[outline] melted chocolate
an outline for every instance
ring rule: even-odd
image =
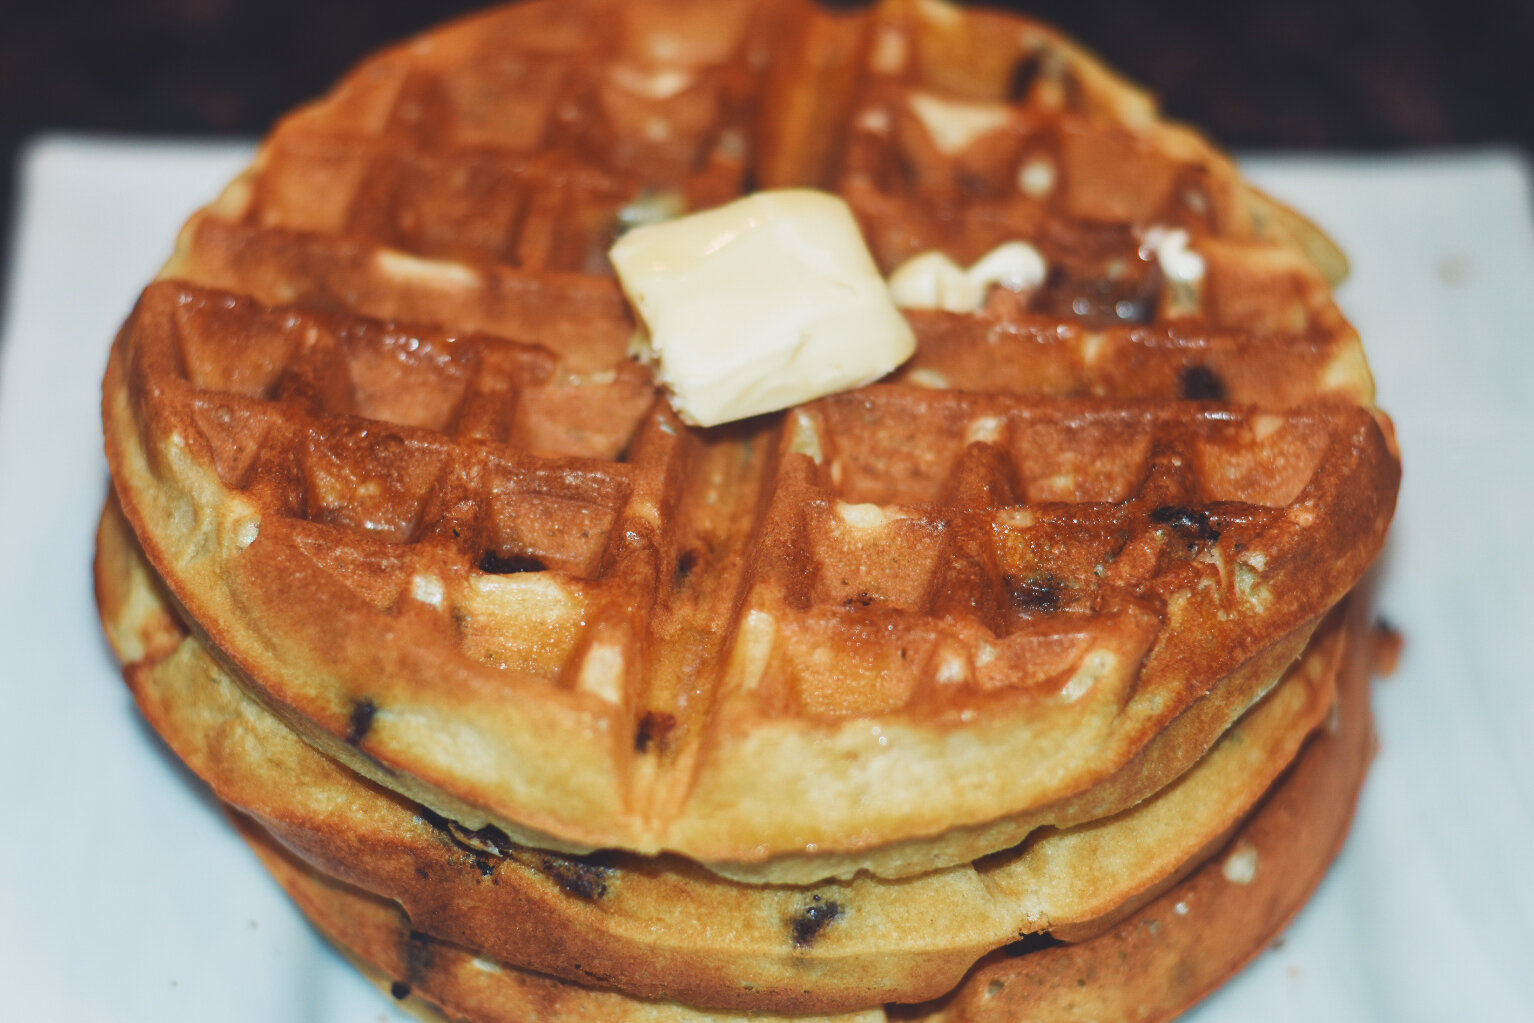
[[[649,752],[653,748],[659,753],[664,753],[669,749],[671,736],[678,720],[672,713],[649,711],[641,717],[635,734],[634,747],[636,752],[642,754]]]
[[[810,946],[818,937],[822,930],[842,915],[843,910],[839,903],[822,899],[821,895],[815,895],[811,904],[805,907],[792,918],[791,925],[793,943],[795,947],[804,948]]]
[[[377,710],[377,705],[370,699],[364,698],[354,703],[349,721],[346,740],[350,745],[355,746],[361,743],[371,729]]]
[[[1152,522],[1169,526],[1185,539],[1192,541],[1215,542],[1222,533],[1211,524],[1209,515],[1206,511],[1178,506],[1162,506],[1153,510],[1149,516]]]
[[[586,901],[598,901],[609,894],[607,879],[614,869],[590,858],[568,857],[550,853],[542,858],[541,869],[548,876],[566,893]]]
[[[1201,401],[1226,401],[1228,393],[1224,380],[1207,365],[1198,364],[1185,367],[1181,372],[1179,379],[1180,392],[1183,399]]]
[[[1054,612],[1060,609],[1062,601],[1061,585],[1053,576],[1033,577],[1022,579],[1010,575],[1004,578],[1012,608],[1020,612]]]

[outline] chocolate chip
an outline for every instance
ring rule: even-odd
[[[673,576],[673,589],[681,589],[698,563],[699,557],[695,550],[686,550],[679,556]]]
[[[403,981],[395,981],[391,984],[390,991],[391,995],[397,1000],[403,1000],[409,997],[412,993],[412,989],[411,985]]]
[[[546,571],[547,565],[538,558],[527,554],[505,554],[492,550],[486,550],[478,561],[479,570],[488,574],[510,574]]]
[[[1045,612],[1053,612],[1059,610],[1061,603],[1061,584],[1053,576],[1031,577],[1024,579],[1009,575],[1004,580],[1013,609],[1020,612],[1040,611]]]
[[[548,876],[566,893],[586,901],[596,901],[606,897],[610,891],[606,880],[613,873],[613,868],[588,857],[581,858],[569,857],[550,853],[542,858],[541,869]]]
[[[350,716],[346,741],[351,745],[355,746],[361,743],[371,728],[378,708],[371,699],[364,698],[355,702]]]
[[[1216,372],[1206,365],[1199,364],[1185,367],[1180,373],[1179,382],[1181,395],[1184,399],[1200,401],[1226,401],[1228,392],[1225,382]]]
[[[843,911],[841,906],[835,901],[823,900],[820,895],[815,895],[811,904],[800,910],[791,921],[792,936],[795,947],[804,948],[810,946],[818,937],[821,931],[839,917]]]
[[[1206,511],[1178,506],[1162,506],[1153,510],[1149,516],[1152,522],[1169,526],[1186,539],[1200,541],[1215,542],[1222,533],[1211,524],[1209,515]]]
[[[642,754],[649,752],[652,747],[659,753],[664,753],[669,750],[671,735],[677,723],[676,717],[672,713],[649,711],[641,717],[635,734],[634,747],[636,752]]]

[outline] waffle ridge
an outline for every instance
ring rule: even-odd
[[[1007,849],[1041,821],[1069,822],[1071,800],[1135,789],[1102,789],[1174,720],[1200,714],[1184,767],[1268,689],[1380,549],[1400,470],[1361,355],[1326,286],[1336,255],[1188,131],[1149,123],[1145,101],[1049,32],[1029,25],[961,67],[943,55],[961,42],[908,3],[849,18],[788,4],[714,4],[718,32],[677,40],[668,3],[627,4],[629,24],[574,40],[545,3],[481,15],[367,62],[324,100],[282,123],[248,172],[188,225],[160,280],[148,288],[115,347],[104,402],[117,489],[150,557],[194,620],[258,696],[325,752],[457,821],[557,850],[675,851],[734,876],[803,882],[865,868],[896,875]],[[686,428],[626,348],[634,324],[606,267],[605,250],[627,219],[718,202],[757,184],[833,185],[852,205],[882,268],[934,246],[969,261],[1003,240],[1034,240],[1053,271],[1026,309],[999,292],[978,315],[912,311],[919,354],[886,382],[710,432]],[[926,95],[954,104],[1003,97],[1006,126],[945,154],[917,111]],[[1187,230],[1208,271],[1196,286],[1167,281],[1143,239],[1148,225]],[[817,90],[833,57],[851,51],[864,70]],[[962,32],[969,47],[990,22],[977,15]]]

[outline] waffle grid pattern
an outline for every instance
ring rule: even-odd
[[[598,746],[591,801],[564,809],[470,788],[467,802],[571,842],[682,849],[708,860],[746,859],[944,831],[930,815],[779,821],[744,848],[711,845],[755,806],[727,758],[759,756],[742,737],[835,729],[847,720],[942,721],[960,732],[979,716],[1026,718],[1043,741],[1037,767],[1065,778],[955,812],[964,826],[1024,811],[1108,777],[1166,723],[1280,642],[1294,643],[1352,585],[1382,538],[1395,469],[1357,344],[1298,242],[1191,133],[1147,123],[1142,101],[1043,30],[1016,28],[975,50],[990,20],[944,24],[903,3],[850,19],[779,5],[714,4],[719,32],[676,40],[671,7],[643,3],[585,39],[544,25],[545,5],[502,10],[384,54],[278,128],[251,171],[187,226],[178,253],[125,328],[118,358],[149,475],[168,491],[218,492],[216,562],[234,595],[212,594],[193,572],[165,572],[194,613],[238,604],[258,635],[300,615],[316,578],[333,612],[387,635],[408,635],[448,667],[438,679],[409,679],[373,658],[349,675],[347,657],[296,628],[300,684],[223,635],[266,696],[393,771],[459,792],[465,781],[408,730],[423,704],[495,747],[519,726],[504,711],[559,691],[558,709]],[[709,203],[782,178],[838,186],[852,204],[882,266],[936,246],[963,260],[1019,236],[1038,244],[1052,274],[1026,301],[1000,292],[975,316],[913,312],[921,350],[890,382],[706,434],[684,428],[626,349],[634,324],[605,268],[606,246],[632,220]],[[1195,283],[1169,281],[1145,239],[1149,227],[1187,230],[1207,272]],[[861,52],[863,72],[818,89],[836,55]],[[158,449],[171,435],[211,472],[201,477]],[[1101,756],[1049,760],[1073,740]],[[210,548],[165,534],[149,550],[173,547]],[[576,835],[571,817],[610,822]],[[733,799],[739,814],[705,824]]]

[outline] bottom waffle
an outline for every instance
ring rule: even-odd
[[[1272,940],[1318,884],[1343,840],[1373,747],[1368,707],[1368,654],[1361,607],[1353,608],[1341,666],[1338,710],[1332,725],[1314,735],[1294,765],[1224,849],[1186,877],[1102,934],[1080,944],[1019,943],[982,959],[953,993],[934,1002],[812,1018],[838,1023],[1016,1023],[1024,1019],[1077,1023],[1129,1020],[1150,1023],[1177,1015],[1234,973]],[[428,1019],[446,1015],[482,1023],[711,1023],[772,1017],[711,1012],[587,988],[493,961],[415,931],[398,905],[323,875],[287,851],[253,821],[236,815],[242,832],[268,869],[314,924],[388,991]]]
[[[725,931],[743,930],[742,905],[764,902],[775,935],[802,902],[857,906],[870,944],[861,958],[877,963],[879,932],[889,939],[889,962],[920,961],[911,930],[890,914],[866,912],[868,889],[904,913],[926,919],[928,962],[966,956],[945,991],[977,956],[1007,939],[946,934],[932,919],[965,920],[974,894],[953,877],[863,888],[763,889],[723,882],[687,865],[590,864],[529,850],[485,849],[485,841],[364,782],[315,753],[250,700],[160,602],[153,575],[110,510],[103,522],[97,588],[113,644],[130,664],[129,680],[149,720],[220,794],[254,813],[309,862],[290,862],[295,897],[342,946],[470,1019],[642,1019],[665,1008],[664,1018],[730,1019],[732,1012],[708,1013],[581,987],[581,979],[656,998],[679,997],[738,1010],[847,1010],[911,991],[859,972],[854,957],[827,955],[810,971],[802,954],[813,941],[793,942],[777,974],[755,959],[745,969],[766,972],[760,999],[740,987],[741,966],[722,967],[706,947],[706,926],[646,949],[623,949],[622,930],[592,925],[628,915],[639,926],[656,907],[718,923]],[[1147,942],[1119,919],[1202,860],[1231,828],[1205,812],[1201,829],[1176,826],[1201,808],[1229,806],[1230,825],[1291,758],[1297,743],[1332,703],[1334,675],[1362,676],[1355,612],[1346,637],[1336,622],[1295,671],[1189,775],[1147,805],[1098,824],[1045,836],[1009,861],[1013,883],[1056,895],[1055,910],[1077,899],[1077,913],[1051,916],[1056,937],[1077,938],[1110,928],[1083,945],[1046,947],[1019,959],[998,952],[981,963],[987,997],[970,1005],[974,981],[964,981],[944,1006],[928,1005],[915,1018],[975,1019],[1009,988],[1033,991],[1024,1000],[1034,1008],[1048,979],[1079,970],[1099,976],[1110,964],[1098,954],[1148,960],[1169,975],[1154,987],[1162,1001],[1197,998],[1197,976],[1211,987],[1262,943],[1240,940],[1257,926],[1276,930],[1308,892],[1340,840],[1365,759],[1315,752],[1345,744],[1342,732],[1319,736],[1220,865],[1204,866],[1173,891],[1193,890],[1210,871],[1244,894],[1279,891],[1220,927],[1194,927],[1184,941],[1158,939],[1162,927],[1175,930],[1185,913],[1154,919],[1165,895],[1134,917],[1156,940]],[[1299,805],[1330,798],[1321,814],[1289,812],[1290,832],[1256,843],[1250,833],[1287,801]],[[1360,680],[1342,719],[1367,732]],[[484,974],[510,977],[512,990],[486,996]],[[402,890],[390,879],[434,876],[435,882]],[[409,918],[392,901],[346,886],[348,880],[404,902]],[[1096,980],[1071,997],[1108,997]],[[401,961],[379,934],[395,933],[392,948],[416,950]],[[1323,779],[1293,796],[1297,776]],[[420,963],[453,964],[422,978]],[[628,900],[591,898],[611,886]],[[1152,992],[1137,989],[1124,1005],[1144,1003]],[[1131,989],[1143,986],[1136,973],[1121,981]],[[1278,872],[1249,866],[1286,862]],[[561,973],[562,982],[527,968]],[[321,911],[351,901],[347,912]]]

